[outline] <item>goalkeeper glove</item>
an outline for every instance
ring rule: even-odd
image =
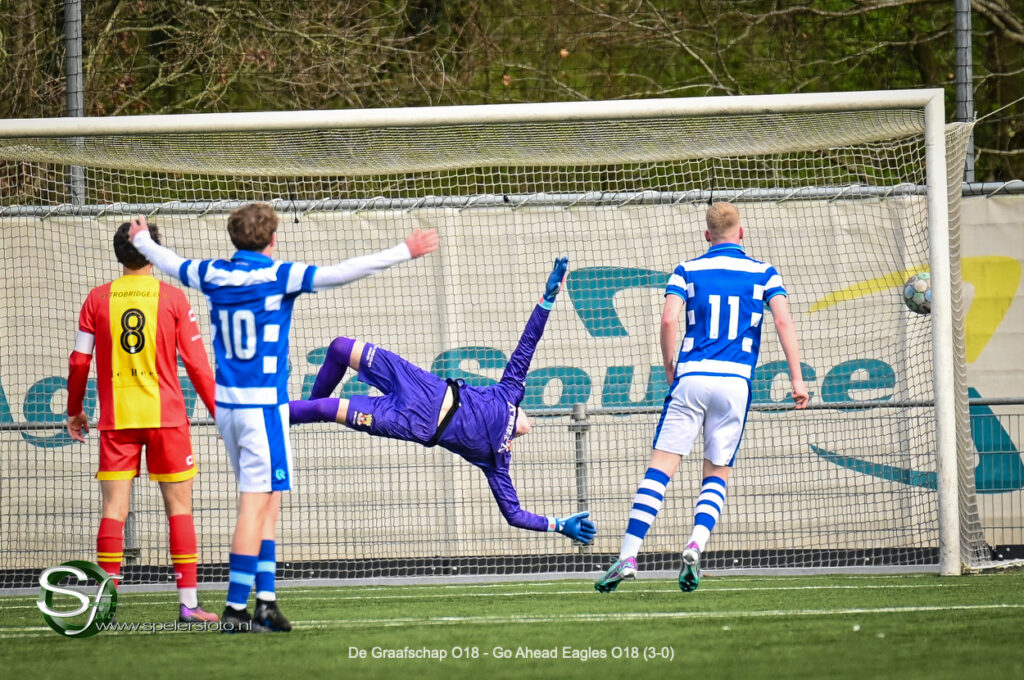
[[[565,279],[568,266],[568,257],[562,256],[555,259],[553,269],[547,282],[545,291],[542,297],[542,303],[548,303],[544,306],[549,309],[551,305],[554,301]]]
[[[569,517],[563,518],[553,518],[554,531],[567,536],[584,544],[589,544],[596,534],[596,526],[591,520],[587,519],[589,516],[589,512],[580,512]]]

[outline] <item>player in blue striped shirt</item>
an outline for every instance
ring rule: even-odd
[[[667,485],[684,455],[688,455],[703,425],[704,455],[701,490],[696,501],[693,531],[683,552],[678,586],[686,593],[697,589],[700,578],[700,557],[724,506],[726,486],[740,444],[750,404],[750,382],[758,357],[765,304],[770,308],[792,381],[792,397],[797,408],[805,407],[809,396],[801,372],[797,339],[782,278],[772,265],[749,258],[740,245],[744,232],[736,206],[722,201],[708,207],[705,237],[712,245],[703,256],[678,264],[670,278],[661,322],[660,342],[667,379],[671,386],[656,430],[651,461],[635,497],[618,559],[594,585],[599,592],[612,592],[622,580],[636,577],[636,557],[643,540],[662,506]],[[686,331],[676,360],[676,337],[683,306],[686,310]]]
[[[209,300],[216,366],[215,381],[216,422],[238,481],[240,495],[238,515],[229,558],[229,585],[226,610],[220,619],[223,631],[289,631],[291,627],[276,605],[274,582],[276,567],[275,529],[283,491],[290,489],[292,460],[288,431],[288,369],[289,335],[294,301],[300,295],[342,285],[436,250],[440,239],[435,231],[415,231],[403,243],[382,252],[320,267],[271,259],[277,244],[278,215],[270,205],[257,203],[241,206],[228,217],[228,233],[237,251],[230,260],[186,260],[151,239],[143,216],[134,220],[130,235],[137,250],[165,274],[177,276],[185,285],[200,289]],[[251,587],[256,586],[257,605],[252,618],[246,609]]]
[[[291,401],[291,423],[336,422],[372,435],[414,442],[430,447],[438,444],[481,469],[503,516],[511,526],[539,532],[557,532],[588,544],[597,531],[587,511],[564,518],[537,515],[522,508],[509,472],[513,439],[531,431],[527,415],[518,407],[524,395],[527,371],[568,267],[568,258],[557,258],[541,299],[535,307],[498,383],[481,387],[467,385],[462,381],[446,380],[420,368],[386,349],[342,336],[333,341],[311,391],[310,399]],[[381,390],[383,396],[371,397],[356,394],[348,399],[330,398],[349,366],[358,372],[358,379]]]

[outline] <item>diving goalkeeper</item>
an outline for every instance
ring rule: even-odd
[[[391,351],[343,336],[332,341],[308,399],[290,401],[290,423],[335,422],[372,435],[410,441],[429,447],[439,445],[483,470],[502,515],[511,526],[539,532],[558,532],[587,545],[597,533],[587,511],[564,518],[545,517],[522,509],[509,473],[513,439],[530,432],[529,420],[519,406],[524,394],[527,371],[568,267],[568,257],[557,258],[544,293],[534,310],[499,382],[485,387],[470,386],[459,380],[447,380],[421,369]],[[379,389],[384,396],[374,397],[355,395],[348,399],[329,397],[350,367],[357,371],[360,380]]]

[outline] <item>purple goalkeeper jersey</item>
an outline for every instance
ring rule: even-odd
[[[382,390],[382,397],[350,396],[346,422],[350,428],[367,432],[372,435],[416,442],[426,446],[439,445],[480,468],[486,476],[495,499],[505,519],[513,526],[536,531],[548,531],[550,524],[547,518],[522,509],[509,473],[511,446],[517,423],[518,407],[524,395],[527,372],[550,311],[539,304],[534,310],[499,382],[492,385],[477,387],[456,381],[452,388],[458,392],[459,404],[438,437],[438,419],[448,384],[444,379],[418,367],[392,352],[367,344],[360,363],[359,380]],[[300,402],[292,402],[294,422],[312,422],[296,420]],[[337,404],[328,408],[326,419],[333,420]]]
[[[504,395],[500,384],[482,388],[460,385],[460,407],[437,443],[480,468],[484,473],[501,512],[510,525],[536,531],[548,531],[549,519],[522,509],[509,472],[512,439],[516,426],[518,401],[512,404]]]
[[[436,443],[485,470],[502,466],[503,453],[509,453],[516,426],[519,399],[511,401],[501,383],[484,387],[469,386],[460,381],[458,387],[460,406]]]
[[[522,509],[513,483],[509,474],[512,440],[516,430],[518,406],[524,396],[526,375],[536,347],[547,321],[549,311],[538,304],[534,309],[519,342],[508,363],[501,379],[497,384],[481,387],[469,386],[459,381],[459,407],[436,443],[479,467],[484,473],[500,510],[510,525],[536,531],[548,531],[549,519]]]

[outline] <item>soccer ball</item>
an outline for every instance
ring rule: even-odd
[[[927,271],[915,275],[908,279],[904,285],[903,290],[903,300],[907,307],[912,311],[918,314],[927,314],[930,312],[931,300],[930,275]]]

